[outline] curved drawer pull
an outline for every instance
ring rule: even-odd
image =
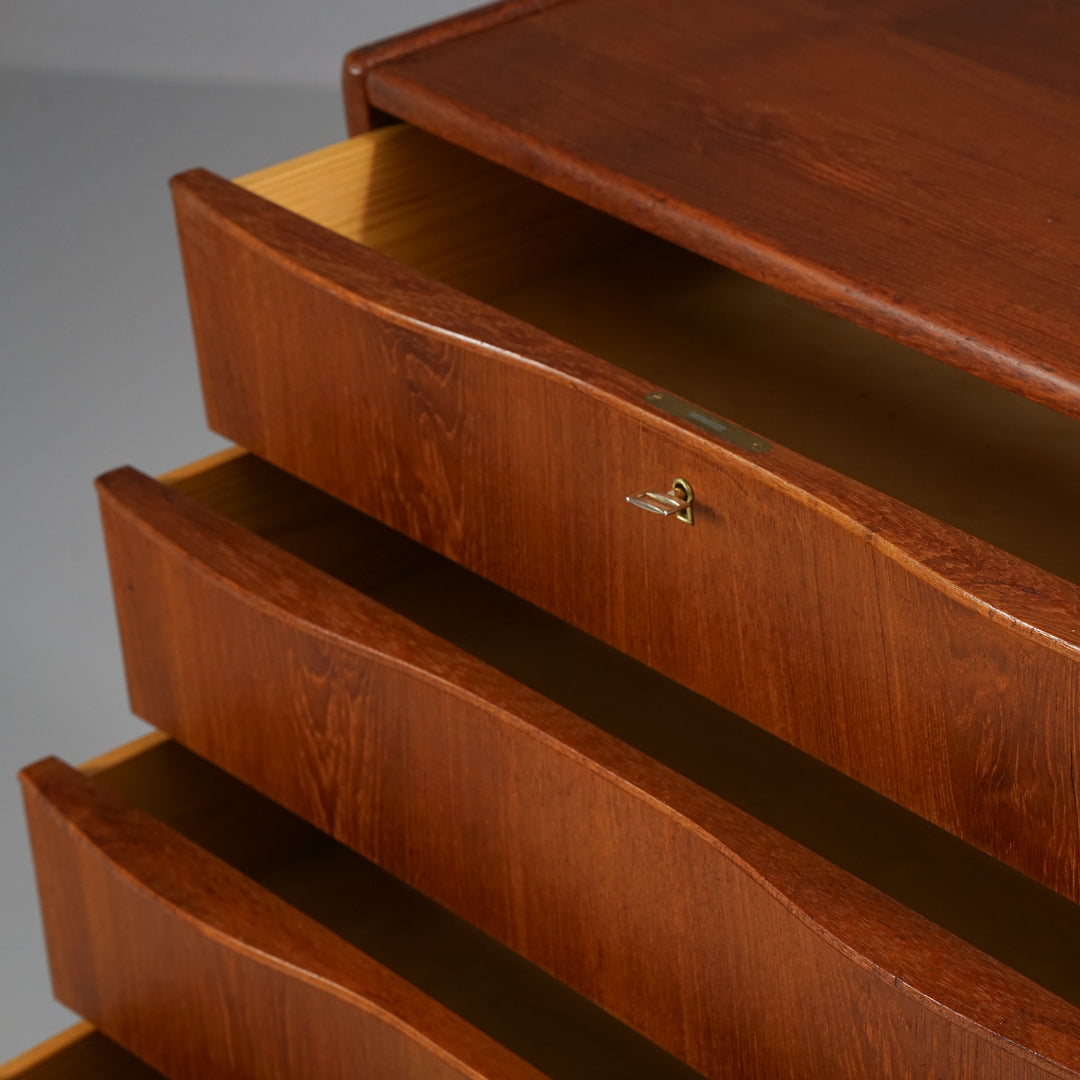
[[[664,493],[644,491],[626,497],[627,502],[648,512],[668,517],[674,515],[676,520],[693,525],[693,514],[692,505],[694,497],[690,485],[683,479],[677,478],[672,481],[670,490]]]

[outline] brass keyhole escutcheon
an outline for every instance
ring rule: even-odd
[[[685,508],[676,513],[675,517],[683,523],[694,525],[692,504],[694,496],[690,484],[682,478],[676,478],[672,483],[672,492],[686,502]]]

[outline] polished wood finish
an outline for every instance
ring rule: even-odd
[[[406,125],[398,125],[288,161],[234,181],[249,191],[530,323],[787,447],[1080,584],[1080,499],[1080,426],[1068,418],[936,361],[577,204]]]
[[[349,54],[342,77],[352,140],[229,183],[199,170],[175,180],[177,214],[210,424],[269,460],[231,450],[157,482],[123,469],[98,482],[133,708],[191,749],[155,734],[74,771],[50,758],[22,775],[57,995],[170,1077],[480,1077],[648,1080],[901,1077],[1080,1078],[1080,797],[1074,777],[1080,707],[1080,355],[1074,280],[1080,249],[1080,193],[1069,169],[1080,124],[1079,20],[1063,8],[845,0],[506,0]],[[82,1028],[0,1076],[158,1075]],[[694,528],[644,518],[622,499],[680,474],[694,484]],[[681,396],[698,424],[654,408],[657,387]],[[757,431],[756,452],[730,438],[735,424]]]
[[[217,859],[53,758],[22,773],[54,987],[57,997],[176,1080],[247,1075],[266,1077],[502,1077],[531,1080],[542,1075],[396,976]]]
[[[392,119],[371,106],[367,99],[365,85],[367,73],[374,64],[453,38],[483,31],[501,23],[542,9],[563,0],[498,0],[433,24],[424,26],[376,43],[355,49],[345,56],[342,68],[342,85],[347,127],[352,135],[392,121]]]
[[[0,1080],[154,1080],[162,1075],[137,1060],[88,1024],[82,1021],[14,1059],[0,1065]]]
[[[762,454],[749,453],[642,403],[655,384],[541,332],[376,252],[202,171],[179,177],[174,188],[209,419],[215,430],[731,709],[1074,900],[1080,899],[1080,815],[1071,762],[1080,750],[1070,717],[1080,712],[1080,588],[779,445]],[[675,475],[690,479],[696,495],[694,528],[664,523],[625,506],[625,494],[670,482]]]
[[[386,529],[358,517],[342,528],[358,547],[388,561],[362,570],[373,596],[447,623],[474,615],[462,641],[470,650],[533,659],[530,671],[556,699],[587,684],[617,730],[638,699],[649,703],[630,723],[653,757],[633,748],[385,606],[197,503],[127,469],[101,481],[104,515],[133,708],[187,744],[484,929],[708,1076],[1072,1076],[1080,1066],[1080,1013],[1056,996],[656,760],[672,753],[657,734],[657,705],[673,710],[666,726],[677,728],[682,709],[699,714],[690,731],[691,758],[730,757],[741,739],[782,782],[754,808],[804,819],[823,802],[838,800],[837,817],[821,819],[816,842],[828,844],[846,819],[865,822],[862,854],[894,844],[903,877],[912,877],[912,853],[936,842],[877,803],[754,743],[679,688],[655,686],[656,675],[578,639],[519,636],[511,597],[492,604],[454,578],[393,556]],[[979,864],[950,841],[962,875],[971,877],[970,910],[1000,912],[993,889],[1012,889],[1009,919],[989,932],[1000,941],[1022,927],[1018,959],[1036,943],[1044,978],[1078,930],[1074,907]],[[245,503],[213,470],[203,481],[189,477],[187,491],[244,519]],[[561,677],[558,666],[571,650],[590,661]],[[267,465],[265,475],[256,488],[287,491]],[[282,506],[274,528],[297,539]],[[1046,980],[1080,998],[1059,972]],[[777,811],[789,785],[797,795]]]
[[[1080,254],[1080,191],[1076,184],[1075,147],[1080,136],[1080,88],[1074,60],[1080,52],[1080,21],[1071,7],[968,1],[737,0],[719,5],[682,0],[568,0],[502,23],[481,34],[452,37],[375,60],[363,81],[369,103],[686,247],[1072,416],[1080,416],[1080,342],[1075,303],[1075,270]]]
[[[1080,427],[1080,423],[664,242],[641,234],[616,249],[484,298],[490,304],[796,452],[1080,585]]]
[[[316,924],[339,939],[338,971],[356,980],[370,965],[355,967],[355,949],[363,951],[409,984],[411,998],[425,994],[477,1029],[472,1034],[483,1067],[468,1076],[503,1075],[507,1053],[486,1054],[481,1032],[555,1080],[587,1080],[608,1071],[631,1080],[689,1080],[697,1074],[549,976],[372,864],[174,743],[165,743],[96,774],[94,785],[81,784],[85,797],[99,808],[89,831],[101,839],[105,860],[99,871],[122,879],[133,862],[129,849],[137,842],[154,842],[147,828],[173,845],[198,845],[202,859],[249,875],[249,888],[291,906],[292,927]],[[187,1044],[207,1037],[202,1013],[187,1013],[187,1028],[153,1029],[163,987],[159,970],[128,967],[124,1015],[105,1020],[126,1038],[154,1039],[158,1059],[190,1055]],[[123,960],[110,950],[107,934],[94,953],[87,979],[115,983],[114,964]],[[212,1019],[210,1033],[233,1012],[240,1042],[264,1020],[247,1013],[243,994],[230,999],[224,1020]],[[294,1061],[303,1049],[286,1022],[276,1038],[283,1060]],[[69,965],[86,956],[62,936],[51,938],[51,951]],[[93,902],[72,896],[69,911],[82,905],[87,933],[97,932]],[[64,818],[70,805],[51,785],[47,797],[49,812]],[[170,940],[187,909],[162,917],[162,933]],[[256,915],[260,939],[273,931],[273,922]],[[312,980],[309,967],[296,967],[291,975],[303,983]],[[230,1075],[266,1075],[245,1070],[235,1057]],[[225,960],[237,943],[216,939]],[[397,1075],[389,1062],[384,1069],[352,1075]],[[229,893],[208,898],[229,911]],[[55,761],[29,770],[35,778],[45,767],[63,770]],[[308,948],[298,958],[305,966],[317,959]],[[429,1042],[428,1053],[446,1056],[446,1048]],[[512,1075],[538,1075],[534,1070],[511,1070]],[[59,848],[60,861],[71,859],[69,850]]]

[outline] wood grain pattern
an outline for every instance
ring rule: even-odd
[[[88,1024],[84,1022],[75,1025],[14,1059],[0,1065],[0,1080],[153,1080],[162,1076],[137,1060]]]
[[[239,178],[235,183],[345,236],[358,239],[440,281],[469,292],[485,293],[511,288],[537,274],[610,247],[632,230],[565,197],[409,126],[397,125],[351,139]]]
[[[1080,417],[1080,343],[1075,300],[1075,270],[1080,257],[1080,191],[1076,182],[1075,147],[1080,134],[1080,93],[1062,58],[1080,53],[1080,22],[1068,5],[1029,10],[1025,4],[883,0],[867,4],[804,0],[749,0],[713,6],[696,0],[572,0],[474,34],[378,61],[366,74],[367,95],[373,105],[684,246],[1065,413]]]
[[[1080,1016],[1077,1009],[711,793],[342,583],[202,507],[129,469],[102,480],[103,506],[133,708],[190,746],[484,929],[707,1075],[839,1077],[946,1075],[960,1077],[1074,1075],[1080,1065]],[[449,595],[450,607],[467,609],[468,595]],[[416,591],[431,597],[431,582],[419,577]]]
[[[249,191],[490,304],[732,421],[1079,584],[1080,424],[1024,399],[581,206],[406,125],[399,125],[285,162],[235,181]]]
[[[503,22],[518,18],[564,0],[497,0],[491,3],[432,24],[353,50],[345,56],[342,67],[342,86],[347,128],[350,134],[358,134],[392,121],[390,117],[371,106],[366,93],[366,75],[373,65],[403,54],[430,47],[441,41],[482,31]]]
[[[753,456],[641,403],[653,385],[203,172],[180,177],[175,192],[209,421],[220,433],[745,717],[1074,900],[1080,899],[1080,817],[1073,765],[1079,748],[1072,718],[1080,713],[1080,589],[781,447]],[[672,527],[625,506],[624,495],[675,477],[689,478],[697,495],[695,528]]]
[[[348,942],[554,1080],[588,1080],[608,1072],[632,1080],[693,1080],[698,1074],[521,957],[376,866],[172,741],[94,777],[109,792],[162,822],[205,851],[239,869],[266,890]]]
[[[54,759],[46,759],[22,774],[54,987],[57,997],[176,1080],[244,1075],[267,1077],[508,1077],[533,1080],[541,1075],[381,966],[193,844]]]
[[[1080,424],[1072,419],[645,234],[618,249],[541,276],[485,299],[488,303],[802,455],[1080,585]]]

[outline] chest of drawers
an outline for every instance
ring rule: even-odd
[[[670,1075],[1060,1077],[1079,1072],[1077,735],[1080,616],[1075,255],[1080,249],[1068,136],[1080,119],[1060,41],[1080,39],[1068,17],[945,6],[563,2],[502,4],[348,56],[344,72],[351,140],[231,183],[199,169],[173,181],[209,424],[244,448],[155,481],[123,469],[98,482],[133,710],[175,739],[81,773],[47,761],[23,774],[55,987],[62,999],[166,1076]]]

